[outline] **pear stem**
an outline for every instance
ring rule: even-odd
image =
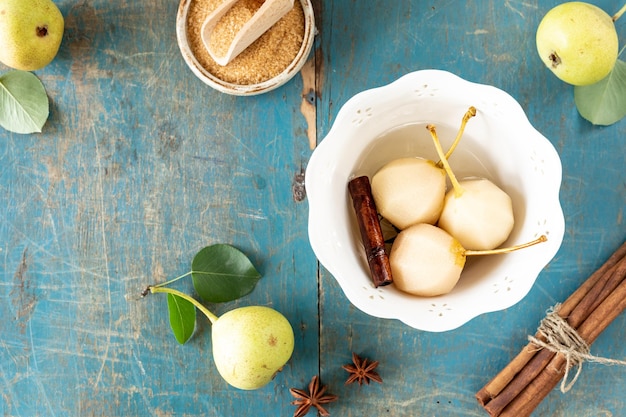
[[[437,135],[435,126],[429,123],[426,127],[429,131],[432,137],[437,153],[446,172],[449,177],[451,182],[454,189],[455,197],[458,198],[462,195],[464,191],[456,178],[442,149],[441,144]]]
[[[546,242],[548,238],[544,235],[541,235],[540,237],[532,241],[511,247],[501,248],[490,250],[466,250],[465,253],[466,256],[480,255],[484,255],[503,254],[508,253],[535,245],[539,243]]]
[[[620,10],[612,17],[613,22],[616,22],[626,11],[626,4],[624,4]]]
[[[474,117],[476,114],[476,108],[471,105],[464,115],[462,119],[460,127],[456,137],[451,146],[445,155],[445,159],[449,159],[452,154],[456,148],[464,132],[466,125],[470,118]],[[436,164],[436,166],[441,168],[443,165],[443,159]]]
[[[193,304],[197,308],[207,317],[213,325],[218,319],[218,317],[210,311],[198,301],[192,297],[182,292],[173,289],[160,286],[150,286],[149,289],[151,293],[168,293],[177,296],[186,300]]]

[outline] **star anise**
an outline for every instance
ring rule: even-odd
[[[319,376],[314,376],[308,386],[308,392],[299,389],[291,388],[290,392],[296,399],[291,404],[298,406],[292,417],[301,417],[306,415],[313,406],[318,410],[320,415],[326,417],[331,415],[321,405],[335,401],[339,398],[335,395],[325,394],[327,387],[325,386],[320,386]]]
[[[382,384],[382,379],[378,373],[374,369],[378,366],[379,362],[377,361],[368,361],[368,359],[363,359],[353,352],[352,356],[353,364],[345,365],[341,367],[350,373],[350,375],[345,384],[350,384],[356,381],[361,386],[364,381],[367,385],[371,380]]]

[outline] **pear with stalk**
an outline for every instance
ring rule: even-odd
[[[224,380],[234,387],[244,390],[255,390],[267,385],[289,360],[293,352],[294,346],[294,334],[293,329],[288,320],[279,312],[271,308],[262,306],[250,306],[237,308],[218,317],[195,299],[186,294],[176,290],[159,286],[152,286],[147,289],[152,293],[167,293],[184,299],[190,302],[204,314],[212,324],[212,346],[214,362],[218,371]]]
[[[484,251],[474,251],[465,249],[457,239],[439,227],[428,224],[416,224],[400,232],[396,238],[392,247],[389,259],[395,286],[400,290],[413,295],[428,297],[441,295],[451,292],[458,282],[465,265],[467,256],[490,255],[507,253],[534,245],[548,239],[543,235],[530,242],[510,247]]]
[[[546,13],[537,28],[536,37],[536,45],[539,56],[546,66],[559,78],[567,83],[579,86],[590,85],[598,82],[610,74],[617,61],[619,53],[619,42],[615,22],[626,9],[626,4],[616,15],[612,17],[599,7],[585,2],[574,1],[559,4]]]
[[[512,202],[510,196],[488,179],[480,178],[475,178],[458,181],[441,147],[435,126],[429,124],[427,128],[430,133],[445,170],[452,184],[452,189],[448,191],[445,197],[442,211],[437,225],[456,238],[464,248],[474,250],[487,250],[497,248],[506,241],[514,227],[514,218]]]
[[[440,165],[423,158],[409,157],[392,160],[376,172],[371,181],[372,194],[378,210],[381,215],[397,228],[401,230],[418,223],[424,223],[435,224],[439,218],[443,207],[443,201],[446,190],[446,173]],[[470,107],[463,117],[458,134],[447,154],[447,158],[453,152],[462,135],[466,124],[470,118],[476,115],[475,107]]]

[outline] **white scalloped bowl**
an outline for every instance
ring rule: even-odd
[[[388,85],[359,93],[346,102],[339,112],[328,134],[313,153],[306,170],[305,182],[310,209],[308,228],[310,243],[320,263],[333,275],[352,304],[371,316],[399,320],[416,329],[437,332],[455,329],[479,315],[508,308],[526,296],[542,270],[556,254],[562,242],[565,224],[559,198],[562,170],[560,158],[552,144],[530,124],[522,108],[510,95],[494,87],[469,82],[445,71],[424,70],[410,73]],[[510,195],[513,202],[515,226],[505,245],[520,244],[546,234],[548,241],[507,255],[470,257],[456,287],[448,294],[435,297],[420,297],[401,292],[392,285],[375,288],[371,280],[347,184],[355,175],[372,175],[389,160],[406,156],[419,156],[438,161],[426,124],[435,124],[444,149],[450,144],[469,105],[477,108],[477,116],[469,120],[462,139],[449,161],[458,177],[478,176],[490,179]]]

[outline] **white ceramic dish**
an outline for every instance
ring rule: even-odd
[[[408,74],[388,85],[362,92],[351,98],[340,110],[328,134],[314,152],[307,167],[305,181],[309,205],[309,236],[311,245],[319,261],[333,275],[352,304],[371,316],[400,320],[415,329],[435,332],[455,329],[480,314],[501,310],[516,304],[528,293],[540,272],[559,250],[564,234],[564,220],[559,198],[562,170],[560,159],[553,145],[530,124],[521,107],[510,95],[494,87],[469,82],[447,72],[436,70],[424,70]],[[462,117],[470,105],[477,107],[477,116],[469,121],[460,144],[450,159],[450,164],[458,176],[481,176],[492,180],[510,195],[514,204],[515,226],[505,246],[526,242],[545,234],[549,241],[513,253],[469,259],[458,284],[449,294],[430,298],[413,296],[399,291],[392,285],[376,288],[372,284],[347,186],[350,178],[357,175],[372,175],[389,160],[404,156],[419,156],[438,161],[426,124],[435,124],[445,150],[456,134]]]
[[[299,0],[304,11],[305,27],[304,39],[300,49],[291,64],[282,72],[272,79],[256,84],[249,84],[243,85],[227,82],[217,77],[205,69],[198,61],[194,55],[187,39],[187,18],[191,0],[181,0],[177,13],[176,30],[178,45],[184,60],[193,73],[202,81],[209,86],[223,93],[239,96],[253,96],[271,91],[285,84],[302,69],[308,58],[314,43],[314,38],[316,33],[314,11],[310,0]]]

